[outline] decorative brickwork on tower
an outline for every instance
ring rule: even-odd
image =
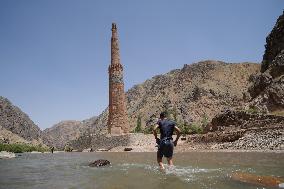
[[[123,74],[123,67],[120,61],[119,47],[117,31],[117,27],[115,23],[113,23],[112,26],[111,50],[111,64],[108,69],[109,75],[109,107],[108,128],[108,132],[111,134],[122,134],[129,133],[129,125],[127,112],[126,105],[124,89]]]

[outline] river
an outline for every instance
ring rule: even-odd
[[[179,153],[175,154],[174,159],[175,167],[171,168],[167,166],[165,171],[160,171],[156,163],[156,153],[136,153],[132,152],[128,153],[109,152],[91,153],[73,153],[40,154],[24,153],[13,159],[4,159],[0,160],[0,188],[7,189],[74,189],[78,188],[87,189],[153,189],[181,189],[185,188],[200,189],[240,189],[249,189],[264,188],[258,186],[239,182],[231,180],[229,176],[232,172],[240,171],[259,175],[284,176],[284,153],[246,152],[195,152]],[[88,167],[88,163],[98,159],[107,159],[113,164],[108,167],[98,168]]]

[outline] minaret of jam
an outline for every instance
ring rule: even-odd
[[[109,77],[109,105],[108,128],[108,133],[118,135],[122,134],[129,133],[129,125],[127,112],[126,105],[124,89],[123,74],[123,67],[121,63],[120,62],[119,45],[118,40],[117,27],[115,23],[112,23],[112,27],[111,50],[111,63],[108,69]]]

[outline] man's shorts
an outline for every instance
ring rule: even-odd
[[[173,140],[165,139],[167,140],[161,140],[158,150],[157,155],[158,158],[162,158],[164,156],[167,158],[171,158],[173,155],[173,151],[174,147]]]

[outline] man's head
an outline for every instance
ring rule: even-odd
[[[163,119],[167,117],[167,116],[166,112],[161,112],[160,114],[160,118]]]

